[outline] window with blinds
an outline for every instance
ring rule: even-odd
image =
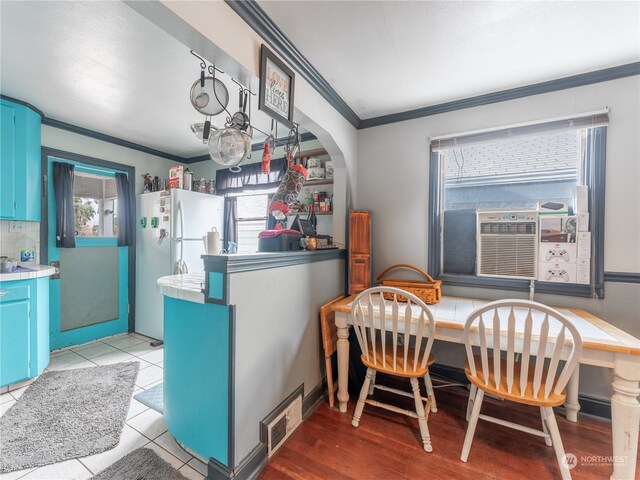
[[[524,280],[482,278],[479,262],[482,256],[478,249],[478,214],[485,211],[500,212],[536,212],[540,204],[567,205],[568,215],[575,212],[576,185],[587,185],[590,196],[590,230],[593,234],[593,248],[591,276],[587,285],[557,285],[579,295],[601,294],[603,279],[602,258],[602,233],[604,193],[604,160],[608,109],[575,116],[439,137],[431,138],[430,197],[430,223],[429,268],[447,282],[462,285],[500,286],[526,289],[530,286]],[[510,226],[497,223],[482,228],[501,230]]]

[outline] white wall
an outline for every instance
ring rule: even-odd
[[[281,402],[303,383],[305,396],[322,383],[324,375],[324,362],[319,324],[319,311],[323,304],[337,297],[345,290],[345,260],[328,260],[265,270],[236,273],[229,276],[230,304],[236,305],[235,344],[235,466],[244,459],[259,442],[259,423]]]
[[[162,1],[164,5],[216,45],[217,49],[213,51],[205,45],[198,45],[197,39],[185,34],[183,27],[178,25],[157,9],[147,9],[141,4],[131,6],[160,25],[169,33],[180,37],[184,43],[189,37],[189,47],[198,51],[210,61],[215,61],[223,70],[249,85],[256,85],[259,69],[260,44],[267,43],[252,29],[224,2],[174,1]],[[346,236],[347,211],[352,207],[352,199],[355,195],[356,185],[357,151],[357,130],[350,124],[305,80],[298,74],[295,80],[294,119],[309,132],[313,133],[328,152],[335,165],[334,198],[336,207],[334,217],[334,236],[337,241],[344,243]],[[251,77],[243,80],[243,76]]]
[[[640,76],[627,78],[436,115],[358,131],[357,208],[372,210],[373,235],[372,256],[372,272],[374,278],[385,268],[395,263],[410,263],[422,268],[426,267],[428,250],[428,163],[430,137],[453,133],[476,130],[597,110],[607,106],[611,109],[607,140],[605,228],[605,271],[639,273],[640,267],[640,147]],[[583,308],[636,336],[640,336],[640,285],[606,283],[604,301],[552,295],[536,296],[537,300],[550,304]],[[608,372],[604,370],[583,368],[580,391],[595,396],[608,397]],[[444,293],[485,298],[516,296],[511,292],[473,288],[450,288],[444,288]],[[437,347],[438,361],[453,366],[462,367],[462,352],[451,346]]]
[[[629,248],[640,244],[640,191],[637,186],[640,179],[640,77],[636,76],[618,80],[478,107],[358,131],[359,168],[357,177],[358,193],[355,204],[358,208],[373,210],[373,272],[379,272],[392,263],[409,261],[425,267],[427,256],[428,157],[430,136],[475,130],[595,110],[607,106],[611,108],[607,142],[605,236],[605,271],[640,273],[640,248]]]
[[[148,173],[153,177],[168,178],[168,171],[171,166],[183,164],[160,157],[95,139],[82,135],[60,129],[47,126],[42,126],[42,146],[66,151],[91,157],[135,167],[135,194],[143,193],[143,174]]]

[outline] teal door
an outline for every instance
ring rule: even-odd
[[[51,157],[47,157],[47,208],[48,216],[47,243],[49,264],[58,265],[60,271],[59,278],[52,278],[50,282],[50,341],[52,350],[84,343],[107,336],[127,332],[129,311],[128,300],[129,255],[128,247],[117,247],[118,203],[115,182],[116,170],[80,162]],[[56,243],[56,212],[52,165],[54,161],[75,164],[73,192],[76,238],[76,248],[57,248]]]

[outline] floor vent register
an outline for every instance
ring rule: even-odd
[[[280,447],[289,436],[302,421],[302,395],[298,395],[279,413],[267,424],[268,457],[271,457],[276,450]]]

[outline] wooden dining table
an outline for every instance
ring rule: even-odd
[[[640,404],[637,399],[640,394],[640,340],[584,310],[572,308],[556,308],[576,326],[582,338],[582,351],[579,363],[612,369],[611,422],[613,451],[611,457],[604,455],[605,461],[613,462],[612,480],[635,480],[638,444],[638,429],[640,421]],[[469,314],[490,300],[443,296],[440,302],[429,306],[434,316],[436,324],[436,340],[462,344],[464,325]],[[334,304],[335,320],[337,328],[338,391],[339,411],[347,412],[348,392],[349,348],[349,326],[351,322],[351,303],[356,298],[354,294]],[[566,416],[571,421],[577,421],[577,414],[580,408],[578,400],[578,369],[577,367],[567,387]]]

